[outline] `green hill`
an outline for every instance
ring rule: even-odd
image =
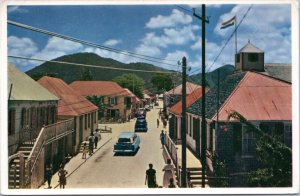
[[[113,79],[117,76],[119,76],[125,73],[133,73],[144,79],[145,83],[145,87],[151,88],[151,83],[150,81],[153,73],[139,72],[126,71],[120,70],[106,69],[91,67],[86,67],[77,65],[46,62],[26,72],[31,77],[36,80],[45,75],[51,76],[63,79],[65,82],[70,83],[74,81],[82,79],[83,75],[87,75],[93,80],[101,80],[108,81]],[[96,54],[92,53],[76,53],[78,54],[66,55],[52,60],[55,61],[61,61],[73,63],[83,64],[87,64],[99,66],[106,66],[114,68],[119,68],[134,69],[156,71],[170,71],[165,69],[157,67],[153,65],[145,63],[132,63],[126,64],[109,58],[105,58],[101,57]]]
[[[235,66],[227,64],[229,65],[225,65],[211,72],[208,72],[206,75],[206,80],[208,83],[209,87],[213,87],[218,84],[217,83],[218,71],[219,69],[220,71],[220,82],[226,78],[226,77],[234,72],[234,67]],[[200,72],[199,74],[193,75],[189,77],[192,82],[199,84],[201,84],[202,77]]]

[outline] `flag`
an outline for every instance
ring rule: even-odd
[[[236,17],[234,15],[234,17],[222,23],[221,29],[224,29],[233,25],[234,25]]]

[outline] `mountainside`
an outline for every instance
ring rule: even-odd
[[[91,80],[102,80],[106,81],[113,80],[117,76],[119,76],[125,73],[133,73],[145,80],[145,87],[150,88],[152,83],[150,81],[153,73],[139,72],[126,71],[120,70],[106,69],[91,67],[86,67],[78,65],[54,63],[50,62],[46,62],[26,72],[30,76],[35,79],[37,79],[43,75],[51,76],[63,79],[65,82],[70,83],[77,80],[81,80],[84,75],[88,75]],[[100,66],[105,66],[114,68],[137,69],[141,70],[162,71],[170,71],[150,64],[144,63],[132,63],[126,64],[109,58],[105,58],[101,57],[96,54],[92,53],[76,53],[78,54],[66,55],[52,60],[61,61],[74,63],[81,64],[86,64]]]
[[[218,70],[220,70],[220,82],[226,78],[226,77],[234,72],[234,67],[235,66],[227,64],[229,65],[225,65],[211,72],[206,73],[206,81],[207,81],[210,88],[211,88],[217,85],[218,75]],[[198,74],[190,76],[190,80],[193,82],[198,83],[196,84],[201,84],[202,82],[201,83],[202,78],[201,73]]]

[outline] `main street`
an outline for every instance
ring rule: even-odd
[[[112,127],[112,133],[101,133],[104,134],[111,134],[112,139],[87,160],[84,164],[67,178],[67,184],[66,188],[145,188],[145,172],[148,168],[148,164],[152,163],[157,172],[157,181],[158,185],[162,185],[163,172],[162,171],[164,164],[159,136],[162,129],[162,121],[160,124],[159,128],[157,128],[156,120],[158,116],[158,107],[155,107],[147,113],[148,132],[138,132],[138,134],[141,138],[140,148],[136,154],[132,156],[128,155],[116,156],[113,151],[113,147],[117,140],[119,133],[123,131],[133,131],[135,122],[135,119],[129,122],[118,124],[108,124],[107,126]],[[162,106],[161,102],[159,108]]]

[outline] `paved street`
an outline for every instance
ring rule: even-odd
[[[111,134],[112,139],[100,149],[77,170],[70,175],[67,179],[67,184],[66,188],[145,188],[145,172],[150,162],[153,164],[157,172],[157,181],[159,185],[162,185],[163,174],[162,169],[164,165],[164,161],[162,155],[162,151],[159,138],[159,135],[162,129],[162,123],[160,123],[160,127],[157,129],[156,121],[159,109],[156,107],[147,113],[148,131],[147,133],[142,132],[138,132],[138,134],[141,138],[140,150],[133,156],[114,156],[113,150],[113,146],[117,140],[117,137],[121,131],[131,131],[134,127],[135,120],[121,124],[110,124],[106,125],[113,128],[113,133],[102,133],[105,134]],[[161,102],[159,107],[162,106]]]

